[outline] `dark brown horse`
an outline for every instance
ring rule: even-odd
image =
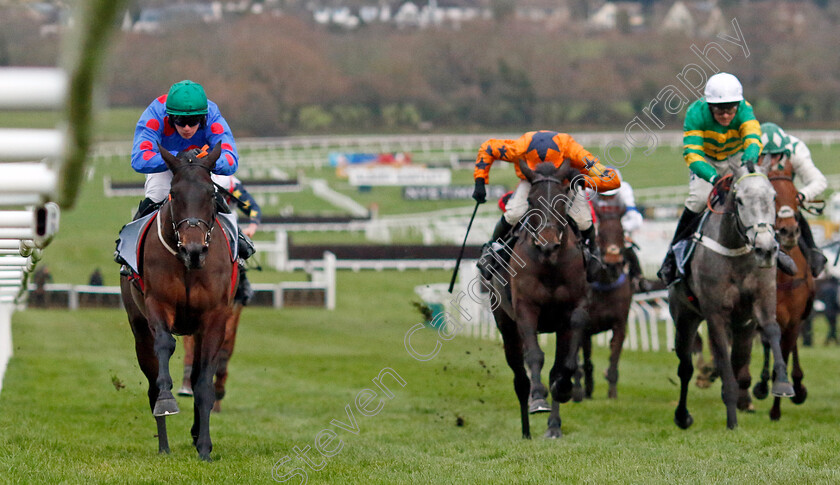
[[[523,218],[519,237],[512,251],[510,264],[490,279],[498,303],[492,311],[503,339],[506,359],[514,374],[514,388],[519,401],[523,438],[530,438],[529,412],[544,412],[549,410],[546,400],[548,393],[540,378],[545,356],[538,343],[538,333],[556,333],[556,349],[555,362],[549,374],[549,387],[552,397],[546,437],[555,438],[562,436],[559,403],[569,401],[572,393],[572,379],[577,368],[576,354],[586,322],[586,285],[583,258],[576,234],[568,224],[567,209],[570,203],[570,181],[578,172],[566,161],[557,169],[550,163],[539,164],[533,171],[522,161],[519,167],[531,186],[528,197],[529,210]]]
[[[239,323],[242,311],[244,307],[242,303],[235,301],[230,319],[226,322],[224,340],[219,355],[214,382],[215,400],[212,410],[216,412],[221,412],[221,401],[227,392],[225,387],[228,374],[228,366],[233,353]],[[184,361],[184,375],[182,384],[177,394],[184,396],[193,396],[191,380],[191,373],[194,361],[195,338],[186,334],[182,340],[185,352]]]
[[[803,374],[799,360],[797,344],[800,328],[812,309],[815,293],[815,284],[808,262],[799,245],[800,233],[798,218],[802,217],[799,210],[798,191],[793,182],[793,170],[790,160],[786,160],[781,169],[776,166],[772,167],[768,176],[776,192],[776,224],[777,236],[782,248],[794,261],[797,267],[797,274],[790,276],[778,269],[776,278],[777,286],[776,316],[781,330],[781,351],[786,365],[792,352],[793,358],[793,367],[791,376],[795,394],[790,400],[796,404],[802,404],[807,398],[807,388],[802,384]],[[770,348],[764,345],[764,362],[761,379],[752,390],[757,399],[766,399],[768,392],[767,382],[771,377],[769,369]],[[781,398],[776,396],[769,415],[772,420],[778,420],[781,415],[780,406]]]
[[[604,196],[599,194],[593,201],[598,223],[598,240],[604,263],[595,281],[591,282],[587,306],[590,319],[581,343],[583,358],[584,390],[586,398],[591,398],[594,389],[593,366],[591,359],[591,341],[593,335],[610,330],[612,334],[610,342],[610,363],[605,375],[609,384],[608,398],[617,398],[618,364],[626,334],[627,322],[633,294],[631,279],[628,274],[627,262],[624,256],[625,238],[621,220],[626,208],[617,195]]]
[[[209,175],[221,151],[218,144],[208,156],[201,158],[184,151],[176,157],[160,146],[160,151],[173,176],[169,198],[161,207],[142,247],[140,268],[143,284],[143,291],[125,277],[121,277],[122,297],[135,339],[135,348],[139,364],[149,383],[148,398],[158,426],[159,452],[169,452],[165,417],[180,412],[171,390],[172,381],[169,371],[169,361],[176,344],[173,334],[194,335],[196,340],[195,362],[192,373],[192,384],[195,391],[194,418],[191,430],[193,441],[201,459],[209,461],[212,448],[209,429],[210,412],[215,400],[212,379],[215,372],[227,322],[232,312],[232,282],[236,281],[236,265],[231,258],[228,241],[217,219],[214,201],[214,188]]]

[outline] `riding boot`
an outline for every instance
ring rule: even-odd
[[[656,274],[667,286],[676,279],[677,266],[673,249],[674,244],[687,236],[699,220],[701,214],[690,210],[688,208],[684,208],[683,212],[678,222],[676,230],[665,258],[660,269]]]
[[[506,251],[504,251],[507,238],[509,233],[513,226],[502,216],[496,225],[490,241],[486,243],[482,246],[481,256],[477,264],[479,272],[486,280],[490,280],[491,276],[490,267],[496,267],[500,264],[499,259],[506,262],[508,260]],[[495,252],[497,256],[491,255],[491,251]]]
[[[249,237],[240,230],[238,233],[238,239],[237,243],[238,247],[238,255],[243,261],[248,259],[256,252],[254,244]]]
[[[800,238],[799,240],[800,246],[808,261],[812,275],[816,278],[821,274],[827,262],[827,259],[816,245],[809,225],[806,219],[800,215],[798,219],[798,223],[800,230]]]
[[[234,299],[234,303],[239,303],[245,306],[251,301],[255,293],[246,275],[247,271],[243,262],[240,258],[239,265],[239,280],[237,290]]]
[[[594,225],[591,225],[588,229],[581,231],[581,235],[585,242],[588,255],[586,259],[586,278],[587,282],[594,282],[598,274],[603,267],[602,265],[600,249],[598,244],[596,232]]]
[[[158,209],[162,204],[162,202],[153,202],[151,198],[146,197],[141,201],[135,214],[134,220],[140,219],[142,217],[152,213],[153,211]]]

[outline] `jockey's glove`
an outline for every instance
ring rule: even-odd
[[[475,186],[474,191],[472,197],[477,203],[481,204],[486,202],[486,197],[485,180],[482,178],[476,178],[475,181]]]
[[[748,163],[757,163],[760,153],[761,148],[758,144],[754,143],[746,147],[741,158],[742,165]]]

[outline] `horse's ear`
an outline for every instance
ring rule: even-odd
[[[208,167],[211,171],[215,166],[216,162],[221,154],[221,141],[215,145],[213,149],[208,155],[208,156],[203,159],[204,165]]]
[[[170,152],[158,143],[158,148],[161,155],[163,159],[170,171],[175,172],[175,169],[179,164],[176,157]]]
[[[570,159],[566,158],[564,160],[555,172],[555,176],[560,180],[565,180],[571,182],[577,174],[581,173],[572,166]]]
[[[518,163],[520,170],[529,182],[533,180],[535,176],[534,172],[530,168],[527,163],[524,159],[520,159]]]

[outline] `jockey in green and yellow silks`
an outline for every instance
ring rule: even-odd
[[[684,158],[690,170],[689,193],[668,252],[658,273],[659,277],[668,285],[675,280],[677,271],[673,250],[673,245],[691,233],[706,205],[707,199],[716,181],[731,172],[730,161],[738,161],[742,163],[757,163],[762,148],[760,124],[756,119],[751,105],[744,99],[742,85],[734,75],[727,73],[719,73],[710,77],[705,87],[704,97],[689,105],[684,124]],[[785,255],[781,251],[780,266],[791,262],[781,260]]]

